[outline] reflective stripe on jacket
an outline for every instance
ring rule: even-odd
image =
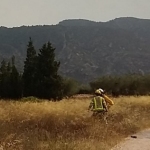
[[[104,109],[103,102],[104,98],[97,96],[99,97],[94,97],[93,100],[93,111],[104,111]]]

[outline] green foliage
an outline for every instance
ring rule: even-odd
[[[73,96],[73,95],[78,93],[79,91],[79,83],[73,79],[69,78],[64,78],[63,81],[64,89],[63,87],[64,91],[63,89],[63,95],[65,96],[69,96],[67,97]]]
[[[37,57],[36,76],[35,74],[36,86],[36,92],[35,96],[39,97],[40,98],[52,99],[56,100],[57,99],[61,99],[63,94],[63,91],[62,86],[63,88],[62,80],[61,76],[58,75],[58,71],[60,63],[55,60],[55,52],[54,54],[55,48],[54,49],[49,41],[48,43],[43,45]]]
[[[23,91],[23,95],[26,96],[31,96],[35,94],[35,80],[36,64],[36,60],[37,56],[36,55],[36,51],[33,45],[33,43],[31,39],[30,37],[29,42],[27,46],[27,54],[26,59],[24,63],[23,81],[23,85],[24,83],[23,87],[24,87]]]
[[[79,94],[91,94],[92,92],[92,90],[90,86],[88,85],[81,84],[79,87],[78,95]]]
[[[80,84],[76,81],[70,78],[63,78],[58,74],[58,70],[61,63],[55,60],[55,48],[53,48],[50,42],[42,46],[37,57],[36,53],[30,37],[30,39],[27,50],[27,56],[24,67],[24,72],[23,77],[19,74],[15,65],[15,56],[12,57],[11,62],[6,62],[4,59],[1,63],[0,70],[0,96],[3,98],[19,98],[23,96],[34,96],[40,98],[55,100],[61,99],[65,96],[71,96],[78,93],[81,94],[87,94],[92,92],[96,89],[100,87],[104,89],[108,93],[115,95],[113,96],[124,95],[145,95],[150,94],[149,90],[150,88],[150,75],[131,74],[119,76],[103,76],[92,82],[90,82],[90,87],[85,85]],[[22,79],[24,84],[22,90]],[[24,95],[21,95],[23,91]],[[28,100],[32,100],[29,97]]]
[[[10,72],[9,69],[10,71],[10,66],[7,66],[6,62],[4,59],[1,63],[0,72],[0,93],[1,97],[6,97],[7,93],[7,91],[9,84],[9,78],[10,74],[9,76]],[[7,69],[8,67],[8,71]]]
[[[32,96],[40,98],[58,100],[62,99],[63,95],[63,81],[62,76],[58,75],[58,71],[60,63],[55,60],[55,47],[54,49],[49,41],[48,43],[43,45],[43,46],[40,50],[38,56],[36,55],[36,51],[33,45],[31,38],[30,38],[27,49],[27,57],[24,63],[24,71],[22,76],[19,74],[17,69],[15,65],[15,57],[12,57],[12,58],[11,62],[6,63],[5,59],[1,62],[0,73],[0,96],[3,98],[19,98],[23,96],[26,97],[30,97]]]
[[[25,102],[42,102],[44,101],[33,96],[28,96],[30,97],[23,97],[18,101]]]
[[[4,59],[1,63],[0,72],[0,96],[3,98],[20,98],[22,93],[22,87],[21,76],[18,72],[15,65],[15,58],[13,55],[11,63],[10,62],[6,63],[6,62]]]
[[[114,96],[123,95],[149,95],[150,93],[149,91],[150,87],[150,75],[145,75],[131,74],[127,74],[129,75],[115,76],[108,76],[102,77],[92,82],[90,82],[90,85],[93,91],[96,89],[101,87],[107,91],[107,93],[113,94]]]
[[[22,95],[21,96],[22,92],[22,76],[19,74],[17,69],[15,65],[15,57],[12,57],[12,64],[10,76],[10,83],[11,89],[8,91],[8,88],[7,90],[8,92],[11,92],[10,97],[13,98],[20,98]]]

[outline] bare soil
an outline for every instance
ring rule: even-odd
[[[112,150],[150,150],[150,129],[146,129],[148,130],[145,130],[134,135],[129,136],[131,137],[126,138],[124,142],[120,143],[113,148]]]

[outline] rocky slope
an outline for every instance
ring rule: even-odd
[[[80,81],[84,82],[88,82],[102,75],[110,75],[132,73],[140,73],[144,74],[150,72],[150,41],[149,43],[150,35],[150,20],[133,18],[119,18],[106,22],[93,22],[93,21],[78,19],[80,20],[65,20],[61,22],[57,25],[33,26],[25,26],[12,28],[0,27],[0,61],[4,58],[9,58],[15,54],[17,67],[22,71],[23,67],[24,60],[26,56],[26,50],[29,39],[31,37],[34,45],[38,51],[45,42],[50,41],[56,49],[56,57],[61,63],[60,72],[62,75],[72,77]]]

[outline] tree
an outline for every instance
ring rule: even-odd
[[[44,44],[40,50],[37,59],[37,64],[36,81],[36,95],[37,97],[51,99],[51,98],[56,100],[57,99],[61,99],[62,97],[62,80],[61,76],[58,75],[58,71],[60,64],[60,62],[56,61],[55,58],[55,52],[54,54],[55,48],[54,49],[49,41],[48,43]]]
[[[13,55],[11,65],[11,70],[9,77],[9,80],[10,90],[8,91],[10,99],[11,98],[20,98],[22,95],[22,83],[21,76],[18,71],[15,65],[15,58]],[[9,64],[8,62],[7,70],[10,70],[9,68]]]
[[[30,37],[29,42],[27,46],[27,55],[26,59],[24,63],[23,81],[23,95],[26,96],[33,96],[35,93],[35,80],[36,64],[36,51],[33,45],[33,43],[31,39]]]
[[[76,80],[69,78],[64,78],[63,81],[64,89],[63,87],[64,91],[63,89],[63,95],[66,96],[70,97],[73,96],[73,95],[78,93],[79,91],[79,84]]]
[[[7,64],[5,60],[4,59],[1,63],[0,72],[0,96],[2,97],[6,97],[8,88],[7,85],[8,87],[8,75],[7,68]]]
[[[22,90],[21,81],[21,77],[18,72],[15,66],[15,58],[13,55],[11,63],[10,62],[6,63],[6,62],[4,59],[1,63],[0,72],[0,96],[3,98],[14,98],[12,99],[20,98],[21,96]]]

